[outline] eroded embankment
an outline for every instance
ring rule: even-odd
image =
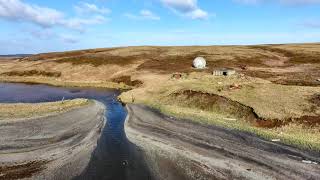
[[[320,163],[320,156],[319,152],[307,152],[285,145],[267,141],[252,134],[223,128],[214,126],[207,126],[188,121],[181,120],[166,116],[154,110],[144,106],[138,105],[127,105],[128,115],[125,128],[128,138],[134,143],[142,149],[150,168],[158,179],[264,179],[320,179],[320,166],[316,163]],[[310,164],[304,162],[303,160],[310,160]]]
[[[100,136],[101,130],[104,126],[104,115],[105,107],[102,103],[95,102],[80,108],[74,109],[67,112],[51,116],[36,118],[13,120],[6,120],[0,121],[0,179],[19,179],[23,178],[40,179],[69,179],[80,174],[86,167],[90,159],[91,154],[96,145],[97,140]]]
[[[282,120],[276,119],[268,119],[261,117],[255,112],[253,108],[236,101],[232,100],[220,95],[207,93],[198,91],[188,90],[184,90],[172,94],[166,98],[166,101],[176,104],[182,107],[187,107],[215,113],[228,117],[236,118],[250,123],[254,126],[264,128],[269,128],[280,127],[286,125],[293,122],[299,124],[310,127],[320,125],[320,116],[303,116],[299,118],[290,118]],[[314,96],[311,100],[315,105],[319,105],[319,96]]]

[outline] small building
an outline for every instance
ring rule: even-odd
[[[230,76],[236,74],[236,71],[234,69],[230,68],[220,68],[222,69],[217,69],[213,70],[213,75],[218,76]]]
[[[193,67],[197,69],[202,69],[206,68],[206,62],[205,58],[201,57],[198,57],[194,59],[193,63]]]

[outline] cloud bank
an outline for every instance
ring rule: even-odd
[[[197,0],[160,0],[164,5],[176,13],[177,13],[190,18],[193,19],[208,19],[209,15],[207,12],[198,7],[198,4]]]
[[[56,26],[60,26],[76,30],[82,31],[84,30],[84,26],[89,25],[100,24],[106,21],[106,18],[100,15],[98,15],[88,18],[65,18],[64,13],[54,9],[26,3],[20,0],[0,0],[0,18],[10,21],[26,22],[30,23],[35,24],[44,28],[51,28]],[[86,4],[89,6],[85,6],[88,11],[98,11],[101,13],[107,11],[104,9],[100,9],[95,6],[90,6],[90,4]],[[83,9],[84,11],[84,6]]]

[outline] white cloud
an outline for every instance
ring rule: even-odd
[[[152,12],[149,10],[141,10],[138,15],[133,14],[129,13],[123,14],[127,17],[131,19],[138,20],[160,20],[160,17],[156,15]]]
[[[83,2],[80,2],[79,4],[74,7],[77,12],[83,14],[88,14],[92,13],[101,14],[107,14],[111,12],[111,10],[107,8],[103,7],[99,8],[97,5]]]
[[[197,0],[160,0],[164,5],[176,13],[181,14],[192,19],[207,19],[209,16],[207,12],[198,7],[198,3]]]
[[[31,23],[38,25],[45,28],[50,28],[56,26],[60,26],[69,28],[82,31],[85,30],[83,26],[87,25],[100,24],[107,19],[102,16],[98,16],[87,18],[73,18],[67,19],[62,12],[57,10],[45,7],[41,7],[37,5],[29,4],[25,3],[20,0],[0,0],[0,18],[2,18],[11,21],[19,21]]]
[[[208,14],[207,12],[200,9],[196,9],[196,10],[192,11],[186,15],[190,17],[193,19],[204,19],[208,18]]]
[[[0,17],[10,20],[21,21],[27,21],[32,22],[43,27],[49,27],[54,25],[58,23],[63,19],[63,14],[60,12],[56,10],[44,7],[41,7],[36,5],[32,5],[26,4],[22,2],[19,0],[0,0]]]
[[[61,25],[62,24],[66,27],[80,31],[84,31],[84,26],[90,25],[101,24],[108,20],[104,17],[100,15],[85,19],[81,18],[75,18],[64,20],[61,21]]]

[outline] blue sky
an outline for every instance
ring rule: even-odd
[[[320,42],[320,0],[80,0],[57,1],[41,0],[0,0],[0,54],[29,53],[34,53],[103,47],[149,45],[223,45],[246,44]]]

